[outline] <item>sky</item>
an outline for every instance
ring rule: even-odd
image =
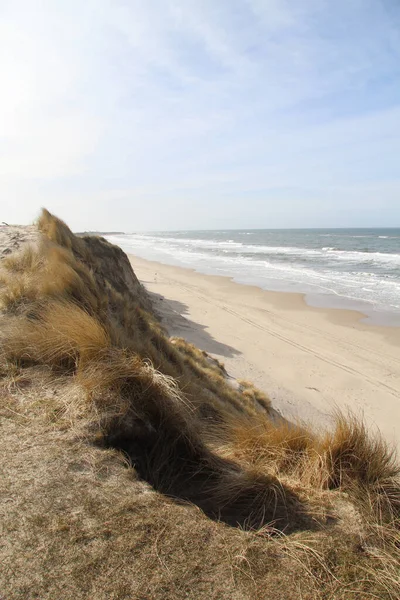
[[[0,0],[0,221],[25,224],[38,217],[42,205],[66,221],[75,230],[119,231],[248,228],[400,226],[400,0],[84,0]]]

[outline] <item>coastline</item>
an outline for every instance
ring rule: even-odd
[[[223,361],[229,373],[238,379],[248,379],[269,395],[274,408],[288,419],[308,421],[321,426],[328,425],[333,410],[351,408],[356,414],[363,414],[369,426],[377,426],[389,441],[400,447],[400,432],[395,430],[400,418],[400,332],[398,328],[367,323],[362,312],[340,308],[314,307],[306,302],[305,295],[300,293],[267,291],[258,287],[237,283],[228,277],[216,275],[204,275],[192,269],[151,261],[129,254],[129,259],[139,279],[152,294],[155,305],[171,335],[183,337]]]
[[[270,270],[262,274],[254,272],[252,263],[248,262],[248,270],[242,267],[238,270],[221,263],[217,263],[213,260],[208,260],[204,254],[197,255],[185,253],[186,258],[182,259],[179,246],[176,254],[169,249],[166,254],[157,247],[157,238],[154,239],[155,247],[151,246],[137,247],[128,240],[114,236],[109,236],[109,241],[120,246],[128,254],[132,254],[146,260],[187,269],[192,269],[201,274],[226,277],[238,284],[257,287],[268,292],[297,294],[301,296],[306,304],[312,307],[355,311],[362,314],[362,319],[367,323],[390,327],[400,327],[400,308],[397,299],[393,305],[393,297],[383,300],[377,289],[371,297],[371,289],[368,277],[369,272],[363,274],[364,278],[358,281],[356,290],[364,290],[355,294],[353,290],[355,282],[351,281],[350,287],[337,286],[335,281],[320,275],[318,282],[305,279],[301,281],[296,274],[295,278],[277,275]],[[238,244],[232,240],[218,242],[212,241],[210,243],[229,245],[230,242]],[[302,267],[297,267],[301,271],[308,272]],[[363,297],[365,290],[368,297]],[[365,269],[360,263],[359,268]]]

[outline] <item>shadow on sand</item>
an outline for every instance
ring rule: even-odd
[[[189,314],[188,306],[182,302],[176,300],[172,300],[153,292],[148,292],[150,296],[155,310],[160,317],[162,322],[167,328],[170,334],[179,337],[183,337],[189,342],[193,343],[201,349],[208,353],[230,358],[242,354],[238,350],[231,346],[219,342],[209,334],[206,327],[185,316]]]

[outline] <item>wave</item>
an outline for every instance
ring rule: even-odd
[[[111,242],[119,244],[127,251],[143,257],[197,269],[203,272],[230,276],[243,283],[252,283],[268,289],[277,289],[339,295],[361,301],[366,301],[378,307],[394,310],[400,310],[400,254],[351,250],[345,250],[332,246],[320,248],[309,248],[277,245],[273,246],[242,243],[230,238],[226,240],[185,238],[138,234],[130,235],[107,236]]]
[[[128,243],[132,241],[146,245],[159,245],[165,249],[169,246],[173,249],[185,248],[192,252],[201,250],[220,251],[224,253],[232,252],[238,254],[279,258],[291,257],[302,260],[319,259],[323,261],[327,258],[336,261],[353,263],[357,262],[382,264],[400,265],[400,254],[395,253],[374,251],[368,248],[356,250],[346,250],[331,246],[319,248],[310,248],[290,246],[272,246],[252,244],[248,244],[231,239],[225,240],[210,240],[191,238],[163,237],[144,235],[124,236],[119,236],[119,240],[125,239]]]
[[[379,252],[375,252],[368,250],[359,251],[355,250],[350,251],[346,250],[342,250],[334,249],[336,250],[327,251],[328,256],[334,256],[339,260],[346,260],[350,262],[357,262],[370,263],[372,262],[389,264],[398,264],[400,267],[400,254]]]

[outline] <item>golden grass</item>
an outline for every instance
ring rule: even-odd
[[[10,318],[3,328],[2,335],[2,350],[10,360],[24,364],[41,364],[72,369],[77,369],[79,364],[96,358],[102,350],[110,346],[110,339],[106,331],[99,322],[78,306],[70,302],[55,299],[51,303],[47,301],[37,303],[23,314]]]
[[[394,448],[390,448],[378,432],[373,433],[367,430],[365,423],[354,415],[349,412],[347,414],[339,413],[335,415],[335,426],[333,431],[327,433],[320,444],[320,452],[324,458],[326,473],[326,485],[331,488],[347,487],[355,481],[364,486],[375,486],[399,476],[400,468]]]
[[[237,458],[249,465],[275,473],[291,472],[302,467],[304,463],[314,452],[317,438],[307,429],[288,422],[283,419],[277,422],[263,418],[255,419],[247,417],[240,420],[232,418],[226,423],[227,437],[232,441],[227,450],[232,451]]]
[[[3,516],[9,544],[0,550],[6,574],[1,586],[7,598],[250,598],[400,598],[399,557],[399,467],[395,455],[379,435],[368,431],[363,421],[351,415],[336,415],[335,424],[327,433],[315,433],[306,426],[270,418],[270,400],[249,382],[232,382],[221,363],[179,337],[170,339],[153,312],[149,298],[135,276],[123,252],[97,237],[76,238],[65,224],[44,210],[38,224],[43,236],[39,242],[2,261],[0,271],[0,301],[3,307],[0,361],[0,415],[3,428],[2,461],[6,469],[2,493],[12,500]],[[26,577],[26,564],[31,565],[29,582]]]
[[[74,236],[67,225],[62,220],[55,217],[46,209],[42,209],[42,212],[37,222],[38,228],[48,240],[50,240],[62,248],[76,252],[80,252],[82,256],[86,256],[86,247],[82,240],[76,236]]]
[[[400,468],[395,451],[378,433],[369,431],[362,419],[349,412],[345,415],[339,412],[334,415],[334,423],[331,430],[317,434],[304,425],[290,423],[282,419],[276,421],[263,417],[255,419],[251,417],[238,419],[234,417],[228,418],[222,427],[226,432],[227,443],[224,448],[224,456],[237,460],[244,465],[279,476],[283,476],[310,489],[332,490],[339,489],[347,492],[358,498],[359,506],[369,506],[381,520],[390,520],[400,516],[400,485],[399,480]]]
[[[72,256],[70,252],[47,241],[43,241],[38,248],[32,247],[27,247],[17,256],[11,256],[3,261],[0,277],[1,290],[0,294],[2,307],[12,312],[21,306],[51,297],[69,298],[75,301],[82,307],[95,313],[101,312],[102,303],[96,292],[96,285],[92,274]]]

